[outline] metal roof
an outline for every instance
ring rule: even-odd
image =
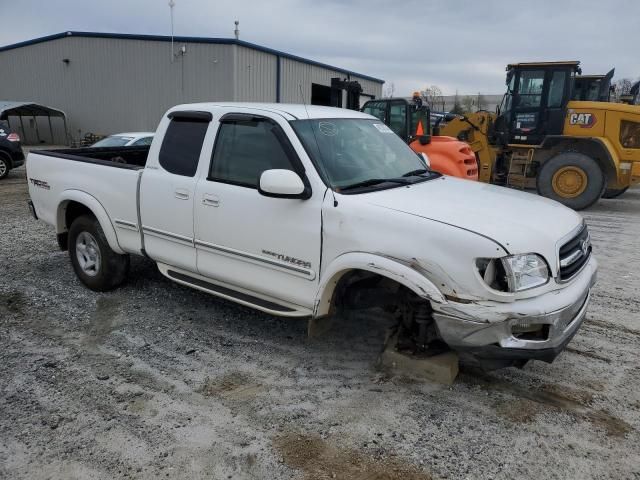
[[[384,80],[337,67],[308,59],[267,47],[237,39],[223,38],[176,36],[175,37],[158,35],[136,34],[109,33],[95,32],[68,31],[60,33],[37,38],[13,44],[0,47],[0,52],[19,48],[31,45],[68,37],[95,38],[105,38],[131,40],[138,40],[171,42],[173,37],[174,42],[217,44],[236,45],[245,47],[293,60],[310,65],[332,70],[349,75],[353,75],[364,79],[383,84]]]
[[[29,116],[33,115],[38,116],[44,115],[49,116],[54,116],[67,117],[63,111],[32,102],[16,101],[10,101],[0,100],[0,119],[6,114],[9,114],[19,116]]]

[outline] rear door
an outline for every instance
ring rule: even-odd
[[[211,120],[211,114],[207,112],[171,112],[163,121],[159,130],[167,126],[159,149],[155,144],[150,152],[148,164],[142,176],[140,191],[140,209],[146,253],[156,261],[195,272],[197,268],[194,243],[193,206],[196,183],[196,172],[202,152],[204,139]]]

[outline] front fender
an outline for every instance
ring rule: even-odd
[[[322,275],[314,306],[314,317],[320,317],[328,314],[330,309],[334,291],[341,277],[352,270],[363,270],[373,272],[402,284],[424,299],[439,303],[446,303],[445,298],[438,288],[429,280],[408,264],[396,259],[374,254],[359,252],[352,252],[341,255],[333,260],[325,270]]]
[[[98,220],[111,249],[118,254],[122,254],[126,253],[119,246],[115,229],[105,209],[102,205],[96,198],[85,192],[78,190],[64,190],[61,194],[58,200],[58,205],[56,217],[56,227],[58,235],[67,231],[65,219],[66,209],[69,202],[76,202],[88,208]]]

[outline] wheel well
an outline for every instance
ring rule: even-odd
[[[3,149],[0,149],[0,157],[4,157],[5,160],[8,160],[9,166],[11,169],[12,165],[12,158],[10,154],[10,153]]]
[[[79,217],[83,215],[89,215],[87,216],[95,217],[92,211],[84,205],[75,201],[69,201],[60,207],[64,210],[64,221],[63,225],[60,225],[59,232],[57,235],[57,239],[60,250],[65,251],[68,249],[68,243],[69,229],[74,221]]]
[[[604,173],[607,180],[617,178],[617,172],[614,162],[605,146],[597,140],[589,139],[558,137],[548,137],[544,143],[541,151],[537,152],[535,160],[542,164],[562,152],[574,152],[581,153],[593,159]]]
[[[398,303],[400,293],[415,295],[416,298],[420,298],[408,288],[395,280],[373,272],[357,269],[345,271],[338,280],[332,293],[329,310],[330,314],[342,307],[346,308],[361,309],[394,305]]]

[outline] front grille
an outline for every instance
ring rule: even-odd
[[[567,281],[577,274],[586,263],[591,255],[592,247],[588,230],[585,224],[578,234],[562,246],[559,251],[560,265],[560,272],[559,277],[561,281]]]

